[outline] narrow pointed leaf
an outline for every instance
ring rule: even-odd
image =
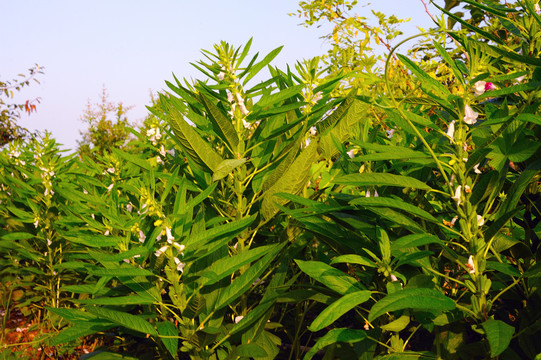
[[[406,309],[433,310],[438,311],[446,311],[454,309],[456,305],[454,301],[443,294],[440,291],[426,288],[413,288],[411,289],[404,289],[388,295],[377,302],[371,309],[368,318],[370,322],[382,315],[389,312]]]
[[[128,313],[123,312],[100,307],[88,307],[87,311],[99,317],[100,318],[108,320],[114,323],[135,331],[140,332],[144,334],[149,334],[153,336],[157,336],[159,334],[157,332],[151,324],[139,317]]]
[[[357,280],[341,271],[330,266],[322,262],[316,261],[309,261],[295,260],[300,269],[315,280],[319,281],[330,289],[342,295],[343,295],[361,290],[366,290]]]
[[[303,360],[309,360],[320,350],[324,348],[329,345],[339,342],[350,343],[354,343],[362,341],[366,338],[366,332],[363,330],[358,330],[350,329],[341,328],[337,329],[333,329],[320,338],[316,343],[304,357]]]
[[[221,309],[225,306],[229,305],[235,300],[247,291],[247,290],[265,270],[267,270],[270,264],[275,258],[277,254],[283,247],[287,243],[283,243],[278,247],[274,249],[257,262],[248,268],[242,275],[237,278],[226,288],[222,291],[218,300],[215,306],[215,310]]]
[[[234,169],[245,163],[247,159],[245,158],[241,158],[243,159],[227,159],[222,161],[217,167],[213,175],[212,180],[212,181],[216,181],[221,179],[225,177],[231,173]]]
[[[350,174],[336,178],[333,182],[337,184],[357,186],[384,186],[407,187],[425,190],[432,190],[428,185],[421,181],[411,177],[386,173],[361,173],[359,174]]]
[[[398,199],[382,197],[360,197],[349,202],[353,205],[359,205],[369,207],[373,206],[376,207],[389,207],[399,209],[414,215],[436,223],[440,222],[436,218],[429,213],[413,205]]]
[[[275,194],[285,192],[283,193],[295,194],[299,193],[307,184],[310,174],[310,170],[317,154],[317,141],[312,141],[308,147],[304,149],[280,178],[267,190],[263,196],[263,201],[261,207],[261,211],[265,219],[268,219],[274,216],[278,210],[277,204],[283,206],[290,200],[281,197],[274,196]]]
[[[202,93],[200,93],[200,98],[201,102],[204,106],[207,111],[208,117],[213,125],[214,130],[222,140],[228,144],[230,149],[233,151],[237,148],[239,141],[238,135],[233,125],[231,120],[209,99]]]
[[[217,167],[223,160],[197,132],[184,120],[179,112],[175,108],[170,108],[170,117],[169,122],[173,131],[180,143],[183,149],[194,162],[201,167],[210,169],[212,172],[216,171]]]
[[[347,294],[334,302],[322,311],[314,320],[309,327],[309,331],[316,332],[330,325],[343,315],[360,304],[370,299],[371,293],[370,291],[359,291]]]
[[[243,81],[243,85],[247,85],[245,84],[252,78],[257,75],[257,73],[266,66],[279,54],[283,47],[284,46],[281,46],[273,50],[260,62],[259,62],[252,67],[246,76]]]
[[[317,131],[320,135],[324,135],[328,133],[346,114],[351,106],[356,100],[354,97],[354,90],[352,90],[348,96],[344,100],[333,112],[322,121],[316,124]]]

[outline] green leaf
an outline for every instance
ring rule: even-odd
[[[170,117],[169,122],[177,138],[183,149],[187,154],[195,163],[203,168],[207,168],[214,172],[223,160],[210,146],[204,139],[200,137],[193,127],[184,120],[178,110],[172,107],[169,107],[169,111]]]
[[[423,70],[413,61],[403,55],[399,54],[397,55],[400,60],[418,79],[421,83],[421,87],[428,93],[433,93],[434,95],[438,95],[444,99],[451,95],[449,91],[445,86],[435,79],[429,75]]]
[[[376,263],[371,260],[356,254],[345,254],[347,255],[342,255],[334,258],[331,262],[331,264],[340,263],[344,263],[357,264],[363,266],[373,267],[377,267]]]
[[[227,159],[222,161],[217,167],[213,175],[212,180],[212,181],[216,181],[221,179],[225,177],[230,174],[233,170],[246,162],[247,161],[246,157],[241,159]]]
[[[129,295],[131,296],[108,297],[100,297],[92,299],[88,299],[72,300],[78,302],[85,304],[104,305],[137,305],[152,304],[156,301],[153,299],[145,296],[135,295]]]
[[[209,280],[203,283],[205,285],[211,285],[230,275],[242,267],[258,259],[274,249],[283,245],[278,244],[274,244],[272,245],[262,246],[242,252],[237,255],[220,259],[213,263],[210,270],[204,271],[201,275]]]
[[[207,112],[208,117],[213,125],[213,129],[222,140],[228,144],[233,154],[237,148],[239,142],[239,138],[237,133],[232,123],[231,119],[225,116],[221,110],[209,99],[205,95],[201,92],[199,97]]]
[[[516,214],[523,209],[519,207],[505,213],[498,217],[489,227],[484,233],[484,238],[487,243],[494,237],[499,230],[507,224],[509,220],[513,218]]]
[[[93,353],[87,354],[91,356],[85,356],[85,359],[98,360],[123,360],[121,359],[128,360],[138,360],[138,358],[129,356],[127,355],[105,351],[96,351],[94,356],[91,354]]]
[[[51,339],[50,344],[51,346],[55,346],[77,340],[83,337],[99,332],[108,330],[116,326],[115,324],[109,323],[106,324],[90,321],[85,324],[85,326],[77,325],[70,327],[64,329]]]
[[[268,107],[270,107],[290,98],[300,93],[304,87],[304,83],[299,85],[292,86],[273,94],[267,95],[262,96],[260,100],[256,103],[252,109],[253,113],[257,113]]]
[[[357,89],[353,89],[339,106],[328,116],[324,120],[317,123],[316,126],[317,131],[320,136],[326,135],[329,131],[333,129],[336,123],[342,119],[356,100],[354,96]]]
[[[450,67],[454,74],[456,79],[460,81],[463,85],[465,84],[464,79],[464,77],[462,73],[457,66],[455,62],[446,50],[438,42],[434,41],[433,40],[433,44],[436,49],[440,55]]]
[[[407,187],[425,190],[431,190],[431,188],[426,184],[414,178],[406,176],[386,173],[361,173],[359,174],[351,174],[335,178],[333,182],[337,184],[356,186],[384,186]]]
[[[26,240],[31,239],[37,237],[34,235],[29,233],[19,232],[12,232],[10,233],[4,234],[1,238],[1,239],[6,240]]]
[[[499,320],[490,319],[481,324],[485,331],[490,347],[491,357],[495,357],[500,355],[509,345],[512,337],[515,331],[514,327],[511,326]]]
[[[105,319],[129,329],[145,334],[149,334],[152,336],[158,336],[157,332],[151,324],[139,317],[128,313],[123,312],[100,307],[91,306],[86,308],[88,312],[97,316],[100,318]]]
[[[398,332],[402,331],[410,322],[410,318],[409,315],[402,315],[402,316],[387,324],[380,326],[383,330],[387,331]]]
[[[337,269],[334,268],[322,262],[316,261],[309,261],[295,260],[300,269],[315,280],[320,282],[332,290],[342,295],[348,294],[353,292],[357,292],[360,290],[365,290],[360,282],[354,278]]]
[[[174,324],[169,321],[162,321],[156,323],[156,327],[162,342],[173,358],[176,358],[178,349],[178,345],[179,339],[174,337],[179,337],[179,333]]]
[[[541,116],[536,115],[528,113],[521,113],[515,118],[518,120],[525,122],[530,122],[537,125],[541,125]]]
[[[234,300],[243,295],[264,271],[267,270],[270,264],[274,259],[278,253],[287,243],[283,243],[270,251],[270,252],[257,262],[249,267],[245,272],[233,281],[230,285],[223,289],[215,306],[215,310],[221,309],[225,306],[230,305]]]
[[[244,79],[243,84],[243,86],[245,86],[249,80],[259,73],[259,71],[269,64],[280,52],[282,50],[283,46],[281,46],[273,50],[260,62],[259,62],[252,67]]]
[[[481,35],[482,36],[487,39],[489,39],[499,44],[502,44],[502,40],[497,37],[481,29],[470,24],[464,20],[457,16],[442,8],[436,4],[432,4],[435,6],[440,10],[449,16],[449,17],[463,25],[466,28]]]
[[[538,174],[541,169],[541,160],[538,160],[531,163],[521,172],[520,176],[516,179],[511,187],[508,192],[508,195],[501,209],[498,213],[508,211],[516,208],[524,191]]]
[[[243,344],[239,346],[234,350],[234,354],[239,357],[254,358],[267,357],[268,355],[266,351],[260,346],[254,343],[250,344]]]
[[[282,206],[290,201],[282,197],[274,197],[275,194],[285,192],[283,193],[295,194],[299,193],[306,185],[310,176],[310,170],[312,165],[315,160],[317,153],[317,142],[313,140],[307,148],[303,150],[277,181],[264,193],[261,208],[261,213],[265,219],[270,219],[278,212],[278,205]]]
[[[440,292],[442,291],[424,288],[413,288],[411,289],[405,289],[389,294],[380,300],[371,308],[368,319],[371,322],[378,317],[388,312],[405,309],[431,310],[440,311],[446,311],[454,309],[456,306],[455,302]]]
[[[141,158],[141,157],[130,154],[121,150],[117,148],[111,148],[111,149],[115,154],[121,158],[138,166],[145,170],[150,171],[151,171],[151,167],[149,163]]]
[[[303,360],[308,360],[312,358],[318,351],[324,348],[329,345],[339,342],[350,343],[354,343],[362,341],[366,338],[366,332],[363,330],[359,330],[340,328],[338,329],[334,329],[330,331],[320,338],[316,343],[304,357]]]
[[[346,313],[358,305],[370,299],[371,293],[370,291],[359,291],[347,294],[334,302],[320,313],[314,320],[309,327],[309,331],[316,332],[330,325],[339,318]]]
[[[425,219],[437,223],[439,223],[437,219],[429,213],[415,206],[398,199],[383,197],[360,197],[350,201],[350,205],[359,205],[369,207],[375,206],[376,207],[387,207],[396,208]]]
[[[127,276],[155,276],[155,274],[148,270],[139,268],[116,268],[112,269],[89,269],[88,271],[90,275],[101,276],[114,276],[118,277]]]
[[[243,331],[248,328],[261,319],[267,312],[275,303],[278,295],[274,295],[270,297],[261,301],[258,306],[248,312],[248,314],[239,321],[229,332],[230,336]]]

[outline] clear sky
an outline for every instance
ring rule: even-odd
[[[330,28],[305,28],[299,25],[301,19],[287,15],[296,11],[298,1],[292,0],[111,0],[0,0],[0,79],[4,81],[12,79],[37,63],[45,68],[45,74],[38,77],[41,84],[34,84],[22,91],[18,99],[42,98],[37,110],[29,118],[24,114],[20,124],[32,130],[49,130],[65,148],[74,149],[81,129],[85,127],[80,119],[89,100],[94,103],[99,101],[102,87],[106,88],[112,101],[135,106],[128,114],[129,121],[140,121],[145,117],[150,91],[156,92],[165,88],[164,80],[172,80],[172,72],[179,78],[199,77],[198,71],[189,64],[202,58],[200,49],[212,49],[213,44],[224,40],[238,47],[253,37],[252,55],[258,52],[264,54],[284,44],[284,48],[273,64],[280,67],[307,58],[323,54],[328,47],[321,38]],[[411,18],[411,22],[402,28],[407,35],[415,34],[417,26],[428,28],[432,24],[420,0],[380,0],[369,6],[367,1],[360,0],[355,12],[361,16],[371,17],[370,8],[403,18]]]

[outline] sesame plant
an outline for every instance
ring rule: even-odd
[[[274,196],[279,193],[306,195],[314,191],[310,186],[313,165],[318,159],[316,121],[332,127],[352,104],[351,99],[331,98],[330,94],[342,77],[335,77],[321,82],[317,59],[297,64],[295,71],[283,72],[268,65],[281,49],[275,50],[258,62],[257,55],[245,62],[251,44],[236,49],[225,43],[215,46],[216,54],[205,52],[213,62],[196,64],[209,79],[192,84],[168,83],[171,93],[162,95],[150,109],[154,115],[145,121],[145,128],[131,131],[136,138],[126,151],[118,149],[71,158],[71,168],[47,192],[59,210],[54,222],[59,238],[71,249],[62,248],[62,261],[52,261],[50,265],[56,277],[56,288],[64,301],[44,304],[55,327],[64,327],[56,336],[46,335],[35,342],[55,346],[97,333],[113,332],[119,340],[108,350],[128,353],[157,354],[162,358],[186,357],[204,359],[247,356],[275,358],[282,340],[272,332],[281,324],[271,321],[281,312],[276,306],[277,299],[294,281],[289,271],[292,253],[304,248],[301,231],[280,214],[287,201]],[[19,235],[4,234],[5,241],[37,239],[29,224]],[[267,66],[272,77],[248,88],[248,82]],[[12,214],[28,222],[31,215],[9,208]],[[38,267],[43,265],[42,259],[35,259]]]
[[[487,11],[509,30],[505,37],[487,32],[442,9],[447,15],[464,24],[468,31],[449,33],[460,45],[463,56],[452,56],[445,47],[445,36],[433,43],[439,57],[454,74],[453,84],[446,86],[404,55],[397,55],[424,95],[420,97],[404,95],[391,86],[388,61],[384,78],[388,84],[385,96],[369,103],[386,111],[385,123],[395,131],[384,132],[381,128],[359,124],[355,138],[339,146],[342,156],[335,164],[341,164],[341,172],[326,184],[325,192],[310,201],[289,195],[283,196],[297,204],[297,208],[284,211],[317,236],[320,260],[297,259],[298,267],[313,279],[313,286],[325,286],[323,293],[333,299],[319,300],[323,309],[308,327],[319,339],[303,358],[310,359],[322,348],[330,356],[381,358],[409,357],[424,358],[535,358],[541,350],[535,341],[540,302],[538,290],[539,267],[537,263],[541,214],[539,210],[539,90],[538,73],[540,44],[535,37],[541,23],[532,2],[520,2],[514,7],[490,6],[467,1],[479,11]],[[347,231],[356,233],[357,241],[345,235]],[[359,101],[371,100],[360,96]]]

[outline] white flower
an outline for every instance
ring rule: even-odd
[[[398,278],[393,274],[390,275],[391,281],[394,281],[392,282],[397,281],[398,281]]]
[[[348,151],[347,154],[349,157],[350,158],[354,158],[354,149],[352,149]]]
[[[47,245],[50,246],[52,245],[52,241],[49,239],[47,239]]]
[[[223,81],[225,76],[224,72],[219,72],[217,75],[218,79],[221,81]]]
[[[477,215],[477,224],[479,227],[484,225],[485,221],[483,217],[481,215]]]
[[[467,265],[470,274],[474,274],[475,272],[475,266],[473,258],[472,254],[471,256],[470,254]]]
[[[107,188],[107,189],[109,193],[112,189],[114,185],[114,183],[111,183]]]
[[[39,219],[36,219],[34,223],[33,223],[36,229],[38,227],[39,223]]]
[[[177,271],[181,272],[181,273],[183,272],[183,268],[184,268],[186,264],[181,262],[178,258],[175,257],[174,259],[175,263],[177,266]]]
[[[474,85],[474,87],[475,95],[478,96],[482,95],[485,91],[486,82],[484,81],[477,81]]]
[[[317,91],[317,93],[313,95],[312,101],[315,103],[322,99],[323,98],[322,93],[320,90],[318,93]]]
[[[172,236],[171,228],[167,227],[166,226],[166,230],[167,242],[171,244],[175,239],[173,235]]]
[[[133,205],[130,201],[126,206],[126,210],[131,213],[133,209]]]
[[[104,234],[105,236],[109,236],[110,235],[110,231],[108,229]]]
[[[235,93],[237,100],[238,104],[244,104],[244,101],[239,92],[238,92],[236,93]]]
[[[244,317],[245,316],[240,315],[238,317],[237,315],[234,319],[234,322],[237,323],[241,321]]]
[[[172,246],[176,248],[179,252],[181,252],[185,249],[185,245],[177,243],[178,242],[172,242]]]
[[[245,129],[250,129],[251,127],[251,123],[246,121],[243,119],[242,118],[243,125]]]
[[[142,230],[139,230],[139,242],[144,243],[145,239],[146,241],[146,236]]]
[[[155,252],[155,256],[158,257],[159,257],[164,253],[166,252],[169,247],[169,245],[165,245],[163,246]]]
[[[451,225],[452,223],[453,227],[458,219],[458,217],[457,216],[453,217],[453,219],[451,221]]]
[[[305,142],[304,147],[307,148],[310,144],[310,139],[306,139]]]
[[[159,156],[156,157],[157,164],[161,164],[164,165],[164,163],[161,157]]]
[[[246,116],[250,113],[249,112],[244,104],[245,103],[239,103],[239,107],[243,115]]]
[[[387,137],[390,139],[393,137],[395,130],[396,129],[389,129],[391,130],[386,130]]]
[[[163,143],[160,148],[160,151],[159,152],[161,156],[165,156],[166,154],[166,152]]]
[[[460,184],[456,189],[453,197],[451,198],[453,199],[457,202],[457,206],[459,206],[461,202],[461,193],[462,187]]]
[[[515,83],[519,84],[522,83],[525,78],[525,75],[523,75],[515,79]]]
[[[107,173],[108,172],[112,174],[116,173],[115,172],[115,168],[113,167],[111,167],[107,169]]]
[[[230,104],[231,103],[234,101],[234,97],[232,93],[231,92],[227,92],[227,97],[228,95],[227,100]]]
[[[175,155],[175,150],[173,149],[169,149],[171,150],[167,150],[166,153],[167,153],[174,157]]]
[[[481,174],[481,172],[478,168],[480,164],[476,164],[473,168],[475,173],[477,174]]]
[[[455,127],[455,120],[454,120],[450,122],[448,128],[446,135],[450,138],[450,143],[453,143],[454,139]]]
[[[466,124],[471,125],[475,124],[477,121],[477,117],[480,115],[472,109],[469,105],[465,105],[465,111],[464,109],[465,114],[463,119]]]
[[[88,191],[85,189],[83,189],[83,192],[84,194],[88,194]]]
[[[541,13],[541,8],[539,4],[540,3],[536,3],[535,5],[534,3],[534,9],[538,14]]]
[[[312,136],[316,136],[317,134],[317,128],[314,126],[313,125],[310,129],[310,135]]]

